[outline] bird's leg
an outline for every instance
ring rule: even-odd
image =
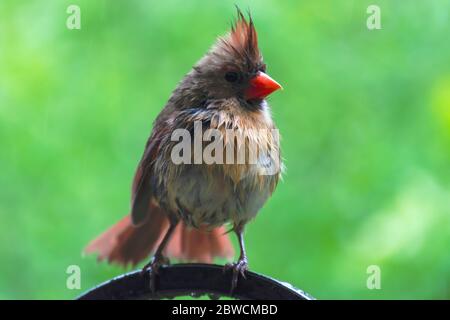
[[[167,245],[175,229],[179,222],[175,220],[171,220],[169,227],[163,239],[159,245],[153,257],[150,262],[145,265],[142,270],[142,273],[149,272],[150,280],[150,289],[153,295],[155,292],[155,279],[158,273],[159,269],[162,265],[166,265],[170,263],[168,258],[163,255],[163,251]]]
[[[240,224],[235,226],[233,230],[234,230],[238,238],[240,249],[240,255],[238,261],[234,263],[228,264],[224,267],[227,270],[231,269],[233,272],[231,288],[231,295],[232,295],[237,285],[238,279],[240,274],[245,280],[245,273],[248,269],[248,262],[246,254],[243,236],[244,230],[244,224]]]

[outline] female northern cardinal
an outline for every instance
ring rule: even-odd
[[[153,259],[143,269],[151,271],[152,287],[159,267],[168,262],[167,256],[191,261],[210,262],[216,257],[232,258],[233,248],[222,224],[230,222],[239,239],[240,254],[239,261],[227,266],[233,270],[232,291],[237,284],[238,276],[247,270],[247,259],[244,247],[243,232],[245,224],[254,217],[276,187],[280,174],[279,170],[268,174],[264,171],[268,161],[280,161],[278,140],[271,133],[275,128],[265,97],[282,86],[268,76],[257,43],[257,36],[251,16],[247,21],[238,8],[238,17],[229,34],[221,38],[182,80],[157,118],[135,175],[132,190],[131,213],[90,243],[85,250],[89,253],[98,252],[98,258],[125,265],[129,263],[135,264],[147,257],[150,253],[155,252]],[[201,121],[203,129],[214,128],[223,133],[227,130],[238,132],[248,131],[245,141],[258,147],[260,152],[256,162],[251,164],[246,158],[245,163],[174,164],[171,157],[172,148],[179,142],[172,140],[172,133],[177,129],[186,129],[192,133],[196,122]],[[224,138],[226,148],[239,149]]]

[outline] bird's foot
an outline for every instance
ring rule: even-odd
[[[141,272],[144,274],[147,272],[149,273],[150,281],[150,290],[152,294],[153,295],[154,295],[156,291],[155,280],[157,275],[158,275],[160,267],[164,265],[169,265],[170,263],[169,259],[161,254],[156,254],[151,260],[149,263],[144,266]]]
[[[239,275],[243,276],[241,277],[245,279],[246,279],[245,272],[248,271],[248,263],[247,258],[244,257],[239,259],[237,262],[231,263],[226,264],[224,270],[226,271],[231,269],[233,273],[232,275],[232,279],[230,295],[233,295],[233,293],[237,286]]]

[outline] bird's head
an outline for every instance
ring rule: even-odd
[[[238,8],[237,18],[228,34],[218,39],[216,43],[211,49],[194,67],[190,75],[193,82],[200,87],[208,99],[220,99],[237,98],[244,101],[249,105],[258,105],[271,93],[282,87],[266,73],[266,66],[264,62],[258,46],[257,32],[250,14],[247,20]]]

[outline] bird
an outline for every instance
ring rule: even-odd
[[[248,269],[248,260],[244,240],[245,225],[254,218],[274,191],[281,177],[283,169],[278,130],[272,117],[267,97],[282,87],[279,83],[269,76],[259,47],[256,29],[250,12],[245,16],[238,7],[237,14],[228,33],[217,38],[216,42],[180,81],[155,121],[133,180],[130,213],[87,245],[85,253],[96,253],[98,259],[122,265],[135,265],[153,254],[153,258],[141,270],[150,272],[151,288],[155,291],[155,278],[162,266],[169,264],[169,257],[185,261],[210,263],[217,257],[232,259],[234,251],[228,235],[232,231],[237,235],[240,251],[238,261],[224,265],[226,270],[232,270],[231,293],[237,287],[239,276],[245,277],[245,273]],[[222,146],[225,154],[232,153],[229,159],[217,149],[210,154],[220,161],[210,163],[194,163],[187,161],[180,163],[173,161],[174,150],[180,140],[173,139],[173,133],[177,131],[194,134],[196,123],[206,133],[208,129],[218,131],[217,146]],[[248,160],[252,146],[259,150],[252,161]],[[195,155],[183,149],[183,158],[189,160]],[[243,151],[244,161],[237,159],[238,152]],[[244,135],[244,144],[235,142]],[[207,143],[201,140],[201,148]],[[229,133],[237,135],[229,137]]]

